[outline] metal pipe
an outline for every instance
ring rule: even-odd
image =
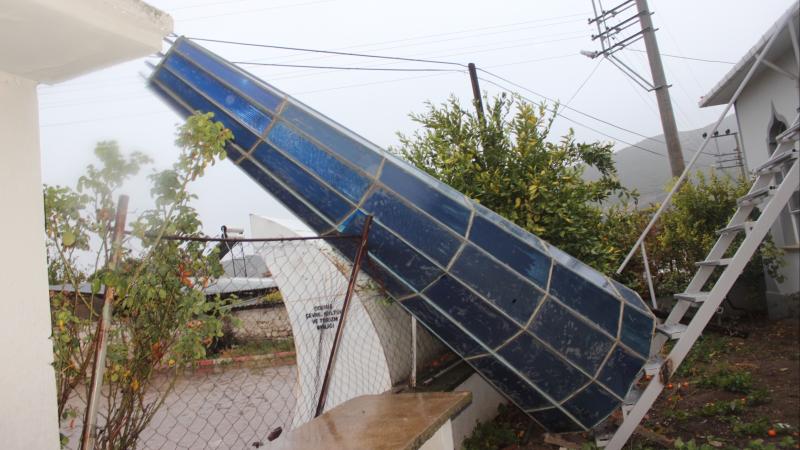
[[[417,382],[417,321],[416,317],[412,315],[411,318],[411,359],[410,388],[416,388]]]
[[[749,70],[730,100],[720,115],[717,121],[678,179],[673,187],[670,191],[637,240],[616,272],[618,275],[622,272],[632,257],[636,250],[642,243],[649,232],[665,209],[669,205],[672,198],[688,176],[688,174],[711,139],[713,134],[717,130],[735,102],[753,75],[763,59],[764,56],[776,39],[779,33],[775,32],[758,55],[757,54],[756,60]]]
[[[649,263],[645,248],[645,244],[644,241],[641,245],[641,251],[643,259],[644,265],[649,291],[651,298],[651,302],[654,310],[658,309],[654,287],[649,265]]]
[[[93,449],[95,445],[97,423],[97,411],[102,389],[107,351],[107,338],[112,316],[112,304],[114,296],[114,288],[106,286],[104,294],[104,302],[101,316],[98,322],[97,332],[95,336],[95,350],[93,371],[91,377],[83,428],[81,438],[81,450]],[[110,260],[107,268],[112,271],[116,268],[120,257],[129,200],[128,195],[120,195],[118,202],[112,239],[112,251]]]
[[[349,239],[362,238],[358,235],[343,235],[321,236],[291,237],[267,238],[222,238],[186,236],[169,235],[161,237],[162,240],[176,240],[183,241],[206,242],[230,242],[234,243],[241,242],[267,242],[290,241],[319,240],[338,239]],[[147,234],[146,237],[154,238],[157,236],[152,234]],[[129,231],[126,231],[125,234],[133,234]]]
[[[354,261],[344,300],[342,309],[333,342],[325,373],[318,403],[316,410],[315,417],[321,415],[324,409],[327,397],[330,382],[340,341],[343,334],[347,313],[355,287],[357,277],[363,257],[366,252],[369,231],[372,220],[372,216],[366,216],[361,236],[361,241],[356,255]]]

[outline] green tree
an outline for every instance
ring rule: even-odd
[[[482,123],[469,108],[464,108],[454,96],[441,105],[428,104],[425,113],[410,115],[423,128],[409,136],[400,134],[400,146],[392,150],[416,166],[533,233],[602,271],[609,272],[618,261],[621,250],[597,230],[603,219],[602,203],[611,197],[628,195],[618,181],[612,158],[612,145],[605,143],[581,143],[576,141],[572,131],[557,140],[550,139],[551,128],[555,115],[547,114],[545,105],[532,105],[515,96],[501,96],[486,100],[486,124]],[[601,176],[595,181],[585,180],[582,175],[587,166],[596,168]]]
[[[179,130],[176,143],[181,153],[172,168],[151,174],[153,208],[142,213],[130,225],[132,236],[125,239],[121,247],[122,263],[113,269],[107,265],[112,252],[112,235],[116,195],[119,188],[149,160],[137,152],[125,158],[113,142],[99,143],[95,151],[100,166],[90,165],[74,190],[64,187],[44,187],[45,209],[50,281],[75,286],[90,283],[92,296],[67,287],[51,296],[54,354],[60,417],[65,418],[78,413],[69,409],[69,400],[81,390],[85,399],[96,338],[97,306],[91,302],[103,286],[114,289],[113,316],[108,339],[108,355],[105,363],[103,413],[98,427],[96,447],[104,449],[135,448],[139,436],[163,402],[179,370],[204,356],[213,338],[222,335],[223,314],[217,301],[209,301],[201,288],[223,272],[216,253],[201,242],[184,242],[162,239],[167,234],[196,235],[201,233],[201,223],[190,203],[195,197],[188,191],[189,184],[202,175],[208,166],[225,155],[224,145],[233,135],[220,124],[212,121],[213,114],[191,116]],[[93,262],[86,264],[88,254]]]

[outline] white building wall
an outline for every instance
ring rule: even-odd
[[[55,376],[52,366],[52,346],[49,337],[51,333],[46,263],[42,187],[41,183],[36,82],[0,72],[0,179],[0,234],[2,253],[0,260],[0,343],[0,442],[3,449],[58,449],[59,445]]]
[[[800,110],[800,89],[798,82],[771,69],[765,68],[762,72],[753,78],[741,94],[735,105],[747,169],[751,171],[766,162],[770,155],[768,149],[769,130],[772,123],[773,114],[788,126],[792,124]],[[781,270],[784,280],[781,284],[767,276],[767,299],[770,315],[776,318],[791,313],[784,308],[795,309],[797,305],[791,306],[787,304],[787,296],[800,291],[800,253],[798,246],[797,231],[792,223],[789,208],[786,208],[772,229],[772,238],[776,245],[784,251],[784,265]],[[771,61],[790,73],[797,73],[797,62],[790,48],[779,59]]]
[[[795,118],[800,100],[800,95],[797,82],[771,69],[765,68],[761,73],[754,77],[742,92],[735,105],[742,143],[747,161],[748,170],[752,170],[768,160],[767,144],[768,130],[771,123],[773,107],[778,116],[789,126]],[[771,61],[790,73],[797,73],[797,66],[791,49],[778,60]]]

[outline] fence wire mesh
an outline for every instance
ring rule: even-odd
[[[186,449],[211,448],[268,448],[280,435],[314,418],[337,326],[344,325],[325,405],[325,411],[358,395],[383,393],[408,381],[412,367],[411,317],[386,295],[378,283],[358,274],[356,287],[347,315],[342,320],[342,307],[353,266],[354,253],[346,258],[321,239],[234,240],[207,244],[211,248],[218,245],[223,274],[211,280],[198,280],[187,274],[186,288],[201,290],[209,302],[215,302],[223,319],[222,336],[207,344],[203,357],[180,368],[165,357],[141,391],[136,407],[148,413],[139,423],[141,430],[136,441],[121,445],[108,435],[98,437],[97,448]],[[67,448],[79,448],[83,417],[88,389],[78,387],[69,400],[60,426]],[[420,366],[445,351],[443,344],[418,327],[417,360]],[[111,389],[103,389],[97,420],[100,429],[118,409],[119,397],[109,397]],[[336,246],[357,251],[359,238],[350,238],[353,245]],[[114,315],[112,329],[125,319]],[[106,373],[116,373],[108,361]],[[203,325],[189,322],[188,327]]]

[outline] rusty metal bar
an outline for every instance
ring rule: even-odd
[[[112,315],[111,311],[114,292],[113,287],[106,286],[104,294],[104,302],[101,316],[98,321],[97,332],[95,336],[95,348],[94,363],[84,420],[84,424],[81,437],[81,450],[93,449],[96,439],[97,411],[102,389],[107,349],[107,339]],[[129,200],[128,195],[120,195],[118,202],[112,239],[112,251],[110,260],[108,264],[108,269],[113,271],[116,267],[120,257],[123,237],[125,233],[125,225]]]
[[[315,418],[323,413],[327,397],[330,381],[334,368],[339,343],[343,334],[346,318],[350,303],[355,287],[357,277],[363,257],[366,252],[367,246],[369,229],[372,222],[372,216],[366,216],[361,235],[361,240],[354,261],[344,300],[342,309],[333,342],[325,373],[315,414]]]
[[[200,236],[190,236],[166,235],[161,237],[162,240],[192,241],[197,242],[267,242],[290,241],[320,240],[347,239],[363,238],[359,235],[343,235],[321,236],[290,237],[270,238],[219,238]],[[151,235],[147,233],[146,237],[157,237],[155,234]],[[129,231],[125,231],[125,234],[133,234]]]

